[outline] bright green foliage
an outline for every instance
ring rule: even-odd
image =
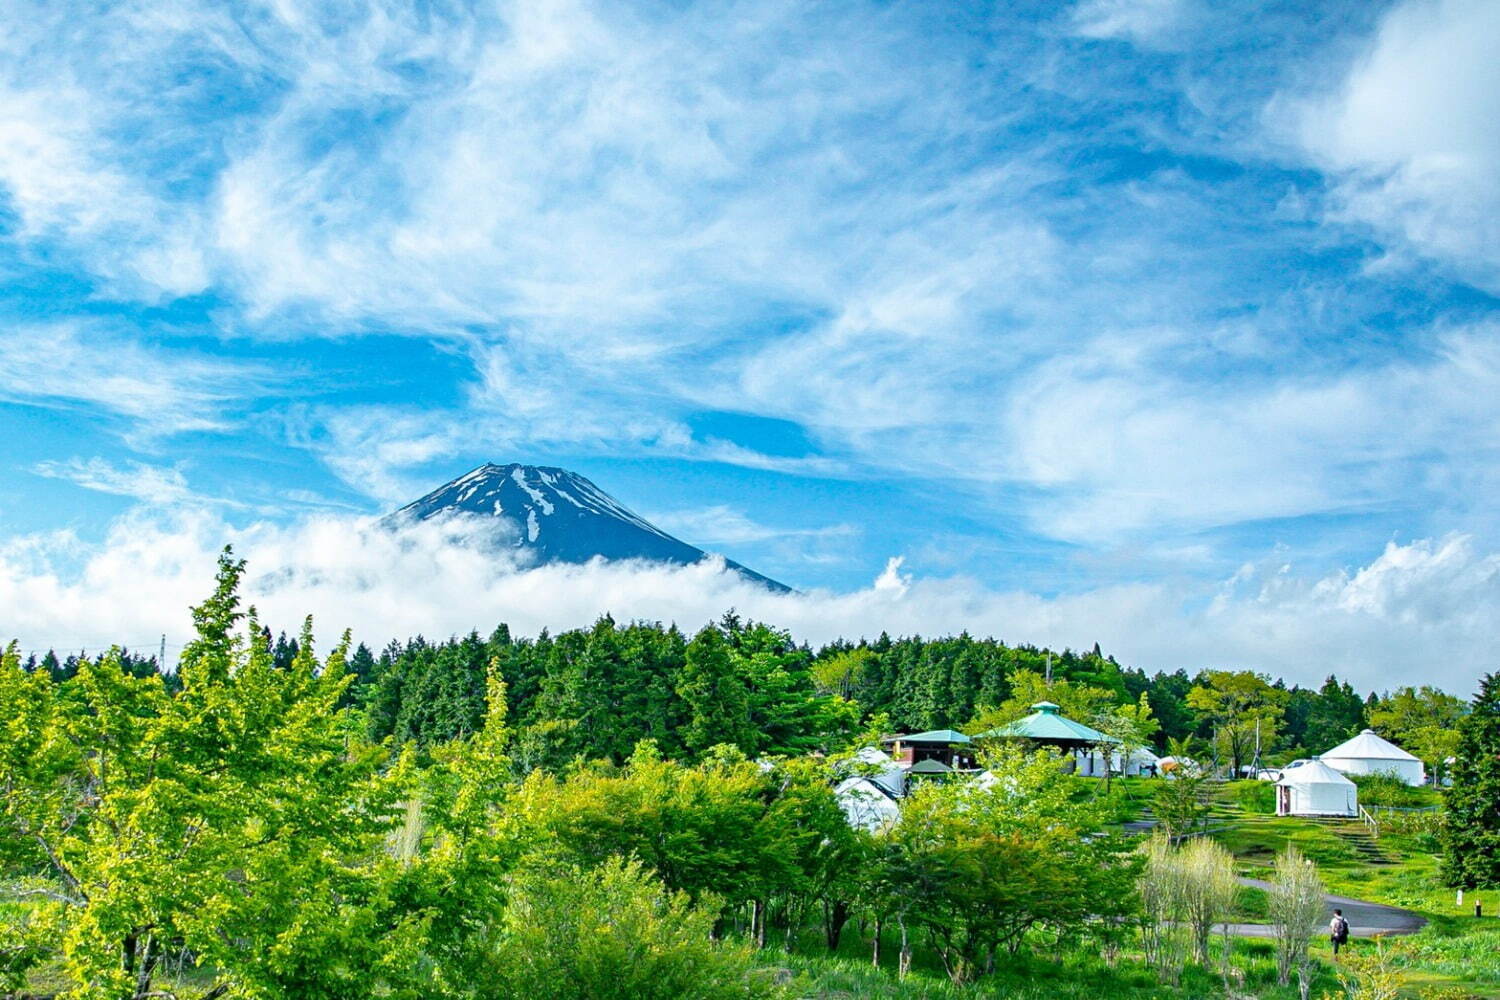
[[[493,664],[487,674],[487,711],[477,733],[433,748],[431,764],[410,789],[402,837],[393,838],[392,853],[401,863],[388,892],[391,917],[414,929],[420,939],[410,967],[421,971],[421,991],[412,995],[425,999],[487,997],[496,968],[493,941],[496,917],[505,904],[505,881],[525,845],[520,839],[505,835],[505,811],[511,771],[506,687]]]
[[[1026,755],[1012,748],[999,750],[987,763],[994,780],[985,787],[962,783],[924,785],[912,795],[890,837],[885,860],[883,908],[903,923],[922,928],[954,983],[969,982],[993,966],[998,949],[1016,949],[1029,929],[1042,924],[1068,934],[1090,925],[1104,929],[1134,909],[1134,880],[1139,864],[1121,838],[1102,833],[1102,815],[1091,802],[1076,800],[1055,756],[1045,753]]]
[[[1403,687],[1382,698],[1370,712],[1370,724],[1386,737],[1423,760],[1429,772],[1440,779],[1446,775],[1447,759],[1456,755],[1460,741],[1459,725],[1467,711],[1463,700],[1426,685],[1419,688]]]
[[[64,972],[79,998],[154,997],[153,984],[167,950],[187,949],[224,976],[221,985],[241,997],[368,997],[373,968],[401,945],[362,922],[363,902],[378,891],[379,871],[369,860],[379,850],[391,803],[389,783],[375,776],[379,757],[355,740],[338,704],[347,683],[341,645],[321,667],[313,658],[310,625],[301,635],[299,652],[287,669],[276,670],[266,644],[243,641],[236,589],[243,565],[223,557],[215,594],[193,611],[199,637],[183,652],[181,693],[171,694],[159,675],[141,678],[124,671],[116,654],[83,663],[65,690],[41,673],[22,675],[11,655],[0,668],[0,712],[8,720],[0,753],[6,834],[35,845],[43,861],[35,918],[59,930]],[[252,613],[247,632],[259,635]]]
[[[789,634],[760,623],[740,623],[730,615],[724,622],[733,651],[732,656],[747,685],[752,736],[749,744],[739,744],[748,752],[776,755],[802,754],[839,743],[858,728],[859,708],[841,695],[820,695],[814,689],[809,652],[794,645]]]
[[[1136,703],[1108,707],[1098,712],[1091,720],[1093,727],[1120,742],[1112,744],[1103,741],[1097,749],[1104,758],[1106,766],[1105,789],[1109,788],[1110,775],[1116,767],[1129,761],[1136,752],[1146,746],[1160,727],[1153,714],[1149,700],[1143,691]]]
[[[1180,763],[1170,778],[1161,782],[1154,795],[1153,810],[1161,829],[1169,835],[1179,835],[1189,832],[1205,823],[1209,812],[1208,797],[1208,775],[1200,768],[1182,763],[1190,759],[1188,742],[1184,740],[1172,740],[1167,748]]]
[[[820,690],[829,693],[836,693],[846,699],[853,698],[863,679],[868,665],[874,657],[874,653],[865,646],[837,652],[818,661],[812,668],[812,675]]]
[[[1288,692],[1272,685],[1264,676],[1248,671],[1215,671],[1207,671],[1187,696],[1187,705],[1197,713],[1202,725],[1209,728],[1216,741],[1215,748],[1230,764],[1236,777],[1251,762],[1257,742],[1264,749],[1274,745],[1283,717]]]
[[[782,875],[778,870],[793,863],[775,840],[773,824],[763,824],[770,807],[773,787],[767,773],[732,750],[691,768],[662,759],[652,743],[642,742],[623,769],[603,764],[584,767],[564,780],[539,772],[533,773],[518,792],[513,817],[517,836],[535,836],[542,854],[585,868],[615,857],[638,857],[672,889],[686,891],[695,898],[712,894],[736,903],[763,897]]]
[[[608,860],[596,869],[567,868],[519,875],[504,915],[504,935],[498,948],[499,996],[559,1000],[747,1000],[788,995],[764,973],[753,971],[751,952],[744,946],[712,941],[713,907],[696,907],[685,893],[669,891],[637,862]]]
[[[1011,696],[996,708],[983,710],[970,725],[971,731],[980,732],[1013,722],[1032,713],[1034,704],[1047,701],[1057,704],[1062,715],[1087,724],[1115,709],[1115,693],[1108,689],[1062,679],[1054,679],[1049,686],[1044,674],[1028,669],[1018,669],[1010,676]]]
[[[687,646],[685,662],[677,681],[677,692],[687,707],[687,720],[682,732],[683,743],[690,752],[699,753],[714,745],[727,744],[743,747],[753,747],[757,739],[750,722],[750,696],[746,674],[739,668],[728,640],[717,626],[707,626],[699,632]]]
[[[1446,794],[1446,820],[1444,832],[1444,873],[1450,884],[1466,887],[1500,887],[1500,731],[1500,673],[1491,673],[1484,677],[1469,714],[1459,724],[1460,738],[1456,762],[1451,773],[1453,784]]]

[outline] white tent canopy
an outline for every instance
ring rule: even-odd
[[[1357,788],[1347,777],[1320,761],[1313,760],[1294,768],[1288,769],[1277,783],[1277,815],[1314,816],[1358,816]]]
[[[1117,774],[1135,776],[1158,773],[1161,758],[1151,749],[1143,746],[1131,751],[1128,755],[1117,752],[1110,756],[1108,766]],[[1077,774],[1089,777],[1102,777],[1105,770],[1105,757],[1096,749],[1092,749],[1085,755],[1080,755]]]
[[[902,798],[906,792],[906,768],[877,747],[869,746],[861,749],[850,758],[850,767],[845,773],[852,772],[866,778],[883,790],[893,798]]]
[[[1418,786],[1425,782],[1425,772],[1420,759],[1381,737],[1370,729],[1365,729],[1358,735],[1321,755],[1319,759],[1333,769],[1349,775],[1391,774],[1409,785]]]
[[[896,801],[882,788],[869,779],[857,776],[844,780],[834,788],[834,794],[851,827],[873,833],[878,833],[892,825],[899,819],[900,809]]]

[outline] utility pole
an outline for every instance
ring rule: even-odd
[[[1045,666],[1045,680],[1046,686],[1050,689],[1052,682],[1052,656],[1049,650],[1046,655]]]
[[[158,673],[162,674],[166,674],[165,653],[165,636],[164,632],[161,636],[158,661]]]

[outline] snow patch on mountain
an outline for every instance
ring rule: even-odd
[[[635,514],[584,477],[560,468],[512,464],[504,465],[486,464],[464,474],[383,519],[388,526],[445,517],[468,516],[498,519],[504,523],[503,543],[526,550],[524,555],[535,564],[586,563],[594,559],[631,560],[689,565],[717,557],[674,537]],[[727,559],[724,566],[779,593],[791,589]]]

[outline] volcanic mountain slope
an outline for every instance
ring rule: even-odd
[[[459,513],[505,518],[511,524],[514,546],[528,550],[536,563],[584,563],[597,556],[609,560],[641,560],[687,566],[705,559],[709,553],[669,535],[629,510],[584,477],[557,467],[513,465],[486,464],[473,470],[389,515],[384,522],[390,525]],[[727,559],[727,567],[777,592],[788,592],[790,588]]]

